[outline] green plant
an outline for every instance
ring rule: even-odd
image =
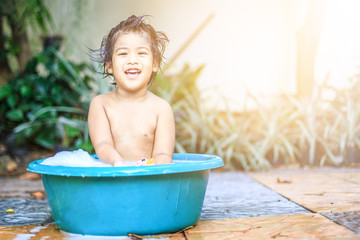
[[[0,9],[0,75],[3,80],[7,80],[9,77],[17,72],[22,72],[25,68],[27,62],[32,58],[32,54],[29,43],[28,28],[31,27],[32,33],[47,33],[49,28],[53,28],[52,19],[46,6],[45,5],[43,0],[19,0],[15,1],[9,0],[1,0]],[[18,67],[14,67],[15,64]]]
[[[221,104],[226,107],[222,110],[207,110],[206,112],[212,115],[215,120],[212,129],[216,129],[216,134],[213,143],[210,142],[207,153],[222,156],[225,164],[225,168],[230,169],[243,169],[247,171],[257,169],[263,169],[268,168],[268,161],[255,161],[249,157],[257,151],[253,148],[252,139],[254,138],[254,134],[250,130],[254,121],[251,116],[246,113],[237,113],[232,111],[227,104],[227,101],[224,97]]]
[[[155,81],[151,84],[150,89],[152,92],[166,100],[171,104],[175,104],[185,99],[189,95],[195,95],[199,96],[200,92],[197,86],[197,80],[205,66],[201,65],[193,70],[188,64],[185,64],[183,68],[179,72],[170,74],[166,71],[157,75]]]
[[[43,147],[49,148],[60,147],[69,147],[82,144],[87,145],[89,141],[86,140],[87,133],[86,120],[86,114],[89,102],[89,96],[91,77],[86,73],[89,67],[84,64],[77,64],[67,61],[58,51],[51,47],[49,47],[29,61],[23,73],[19,74],[16,78],[9,80],[9,83],[0,88],[0,130],[3,137],[10,134],[14,131],[16,135],[16,142],[20,144],[24,142],[33,142]]]
[[[50,107],[45,107],[40,109],[32,115],[28,122],[23,123],[14,128],[14,133],[21,139],[30,139],[34,137],[35,142],[41,146],[47,148],[52,148],[55,146],[59,146],[62,148],[78,149],[79,147],[92,153],[93,149],[89,137],[86,116],[86,111],[82,109],[73,107],[57,107],[52,106]]]
[[[210,154],[220,155],[224,160],[228,168],[242,168],[248,170],[266,168],[267,163],[261,162],[249,161],[247,154],[255,151],[251,149],[250,136],[247,131],[250,126],[249,119],[236,117],[230,109],[221,112],[213,109],[207,109],[204,105],[204,100],[197,87],[196,82],[204,67],[203,65],[192,70],[187,64],[177,73],[169,74],[165,71],[162,75],[158,75],[156,80],[151,87],[151,91],[170,102],[174,112],[176,124],[176,152],[188,152]],[[226,101],[224,98],[224,103],[226,106]]]
[[[300,154],[297,159],[303,165],[324,165],[325,161],[329,158],[335,165],[337,161],[333,153],[333,150],[328,143],[332,140],[331,128],[332,124],[332,120],[330,116],[331,110],[329,102],[321,98],[321,92],[323,89],[318,89],[319,94],[310,97],[299,99],[288,95],[287,98],[290,103],[290,108],[297,116],[294,120],[294,132],[295,134],[293,140],[297,147]]]
[[[345,106],[344,104],[344,109],[342,109],[342,114],[340,114],[341,118],[339,122],[340,122],[340,150],[341,154],[347,158],[349,158],[350,152],[360,148],[360,103],[357,103],[347,95]],[[351,162],[355,160],[352,159],[346,159]]]
[[[189,66],[185,66],[179,73],[173,74],[163,73],[158,79],[152,90],[172,104],[176,122],[176,152],[193,152],[220,155],[224,160],[226,168],[232,169],[257,170],[267,169],[273,166],[298,162],[302,165],[318,166],[329,165],[338,166],[344,163],[344,159],[352,155],[359,148],[360,140],[360,105],[352,88],[336,92],[336,100],[329,100],[323,97],[323,91],[328,91],[329,87],[325,85],[318,89],[318,94],[308,98],[299,99],[290,95],[285,95],[280,98],[276,105],[264,106],[260,104],[258,99],[249,93],[249,96],[258,106],[253,110],[236,113],[227,108],[220,110],[215,106],[211,109],[206,108],[204,104],[205,101],[196,86],[196,81],[204,66],[192,70]],[[225,99],[222,106],[228,106]]]
[[[294,132],[294,122],[298,116],[298,112],[292,110],[292,108],[288,105],[287,101],[280,100],[277,106],[263,106],[256,97],[248,93],[250,97],[256,104],[256,111],[252,111],[253,126],[247,134],[251,131],[253,136],[250,148],[252,151],[249,157],[252,161],[261,162],[268,168],[272,165],[276,165],[293,163],[299,155],[299,151],[295,145],[296,142],[293,136],[296,136],[296,132]]]
[[[336,119],[335,123],[332,129],[332,132],[334,136],[335,147],[338,157],[344,162],[355,162],[360,155],[360,100],[358,97],[360,93],[359,86],[360,88],[360,74],[358,74],[349,80],[349,87],[340,90],[331,88],[336,94],[334,100],[331,101],[333,112]]]

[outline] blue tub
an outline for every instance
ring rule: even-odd
[[[44,159],[31,162],[28,166],[28,171],[41,174],[54,221],[59,228],[66,232],[90,235],[115,236],[122,236],[132,233],[143,235],[150,235],[174,232],[195,224],[199,219],[205,195],[210,169],[222,166],[223,162],[221,158],[213,155],[189,154],[174,154],[174,164],[136,167],[75,167],[49,166],[40,164]]]

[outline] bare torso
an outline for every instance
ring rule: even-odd
[[[106,96],[111,98],[105,99],[108,103],[104,105],[104,109],[110,124],[110,130],[112,134],[115,149],[119,152],[122,157],[128,161],[136,161],[142,158],[151,158],[153,149],[153,146],[158,114],[156,107],[155,99],[151,98],[141,103],[125,102],[119,102],[112,99],[112,96]]]
[[[161,129],[157,132],[159,120],[169,118],[171,125],[173,121],[171,108],[167,102],[148,91],[146,95],[143,99],[133,101],[129,101],[119,98],[114,91],[106,94],[97,96],[92,102],[90,106],[89,117],[89,131],[95,149],[99,157],[104,158],[100,160],[113,163],[112,159],[105,158],[116,158],[115,154],[111,154],[106,145],[112,146],[124,161],[137,161],[143,158],[150,158],[154,157],[154,143],[156,140],[156,136],[161,136],[161,141],[156,145],[165,147],[164,153],[172,156],[174,136],[168,129]],[[165,142],[167,137],[166,133],[171,137]],[[166,127],[167,122],[161,125]],[[157,153],[162,155],[162,150]],[[172,125],[169,130],[173,130]],[[168,141],[170,146],[166,146]]]

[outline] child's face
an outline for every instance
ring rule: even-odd
[[[108,72],[113,75],[114,78],[118,87],[126,91],[135,92],[147,87],[149,81],[152,73],[157,71],[158,67],[154,61],[150,43],[145,37],[138,33],[130,32],[119,36],[114,46],[114,50],[112,58],[112,62],[107,64]]]

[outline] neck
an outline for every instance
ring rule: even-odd
[[[125,101],[134,102],[138,102],[142,101],[146,99],[148,93],[147,89],[141,90],[143,91],[133,93],[125,91],[119,88],[116,88],[114,91],[116,96],[122,100]]]

